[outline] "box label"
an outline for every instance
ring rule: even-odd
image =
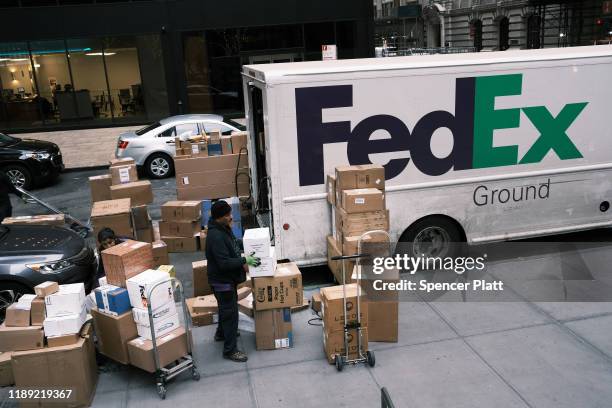
[[[119,169],[119,174],[120,182],[123,183],[127,183],[130,181],[129,168],[123,168]]]
[[[355,198],[355,204],[365,204],[365,198]]]
[[[184,178],[183,176],[183,184],[185,185],[189,185],[189,177],[185,176]]]

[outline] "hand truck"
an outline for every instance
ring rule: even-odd
[[[154,318],[151,302],[147,301],[147,306],[152,342],[155,366],[156,370],[155,375],[157,390],[159,397],[163,400],[165,399],[167,390],[167,383],[175,377],[184,372],[190,370],[193,381],[200,381],[200,376],[193,354],[193,340],[191,331],[192,327],[191,320],[185,300],[183,287],[180,281],[174,277],[166,280],[159,282],[152,287],[147,294],[147,299],[152,299],[152,295],[157,288],[170,282],[173,289],[173,295],[178,294],[180,304],[183,312],[183,316],[185,331],[187,335],[188,353],[184,356],[165,367],[160,367],[159,349],[158,351],[153,318]]]

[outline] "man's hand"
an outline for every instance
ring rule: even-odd
[[[260,266],[261,262],[260,258],[249,255],[247,255],[245,259],[246,259],[246,264],[253,267],[257,267]]]

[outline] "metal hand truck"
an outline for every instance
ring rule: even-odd
[[[390,239],[388,232],[383,230],[374,230],[363,233],[359,238],[358,243],[358,252],[356,255],[338,256],[332,257],[331,260],[342,260],[342,266],[343,305],[344,321],[344,343],[345,355],[336,354],[334,358],[335,365],[338,371],[342,371],[345,365],[351,364],[354,365],[362,363],[367,363],[371,367],[375,367],[375,356],[373,352],[368,349],[364,354],[363,347],[363,339],[361,319],[361,272],[359,268],[356,278],[357,294],[357,315],[356,322],[349,324],[347,316],[348,312],[347,307],[346,282],[346,260],[356,259],[359,266],[359,260],[373,256],[362,252],[362,242],[365,237],[375,234],[384,234],[389,243]],[[357,333],[357,358],[351,359],[349,355],[349,330],[356,329]]]
[[[157,288],[170,282],[174,294],[178,294],[179,300],[183,313],[185,331],[187,335],[188,351],[187,355],[181,357],[166,367],[161,366],[155,333],[154,318],[151,302],[147,300],[147,307],[152,340],[155,368],[155,374],[157,390],[159,396],[162,400],[165,399],[167,390],[166,386],[169,381],[180,374],[190,369],[193,381],[199,381],[200,377],[193,354],[193,350],[192,327],[191,320],[185,300],[183,287],[180,281],[174,277],[166,280],[159,282],[152,287],[147,294],[147,299],[152,299],[152,295]]]

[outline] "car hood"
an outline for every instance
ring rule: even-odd
[[[54,258],[58,256],[61,258],[76,256],[85,246],[84,239],[72,231],[65,228],[55,226],[19,225],[12,225],[10,226],[3,226],[0,230],[0,257],[17,255],[37,259],[49,257]]]
[[[60,150],[57,145],[51,142],[44,141],[33,139],[19,139],[17,142],[6,147],[13,149],[25,151],[35,151],[56,152]]]

